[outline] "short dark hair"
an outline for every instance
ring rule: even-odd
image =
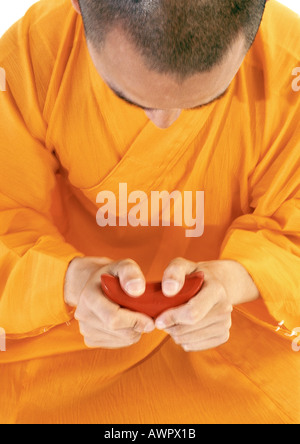
[[[245,53],[249,50],[255,38],[261,22],[265,7],[266,0],[79,0],[86,36],[96,49],[100,51],[108,32],[116,25],[121,25],[127,36],[135,45],[145,60],[145,64],[149,69],[162,73],[173,74],[183,79],[197,73],[208,71],[222,60],[230,46],[240,33],[244,32],[246,39]]]

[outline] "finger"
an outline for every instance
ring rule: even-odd
[[[77,309],[75,313],[75,318],[80,321],[88,320],[94,317],[98,318],[99,325],[104,324],[102,323],[109,319],[114,318],[119,309],[119,306],[111,301],[106,297],[102,291],[101,284],[98,278],[95,278],[90,280],[82,292]]]
[[[182,289],[185,283],[186,275],[193,273],[196,269],[196,264],[192,262],[182,258],[177,258],[172,261],[166,269],[163,276],[162,283],[162,290],[165,296],[170,297],[174,296],[179,293]]]
[[[90,338],[84,338],[85,345],[89,348],[93,348],[112,349],[118,349],[125,348],[131,346],[135,343],[125,343],[121,341],[112,341],[109,339],[104,339],[96,341]]]
[[[134,312],[130,310],[116,306],[116,310],[111,310],[109,306],[106,306],[102,311],[100,315],[103,326],[109,331],[116,331],[126,329],[132,329],[139,333],[146,332],[152,332],[155,328],[154,320],[146,315],[140,313]]]
[[[191,327],[197,324],[201,318],[200,315],[199,308],[191,303],[192,300],[186,304],[181,306],[174,309],[170,309],[161,314],[156,320],[155,324],[158,329],[163,330],[167,330],[173,327],[176,327],[180,325],[190,326]]]
[[[119,310],[120,321],[120,325],[124,326],[120,328],[131,328],[137,332],[143,333],[149,333],[155,329],[155,324],[153,319],[148,316],[141,313],[134,312],[130,310],[121,308]]]
[[[134,297],[138,297],[145,293],[146,287],[146,283],[145,278],[140,268],[136,262],[130,259],[128,259],[112,264],[109,268],[111,273],[115,276],[119,277],[121,286],[124,291],[130,296]]]
[[[146,315],[128,310],[122,308],[108,299],[103,293],[98,279],[95,278],[89,282],[83,291],[75,315],[76,320],[89,321],[92,319],[93,324],[95,328],[103,328],[104,325],[107,330],[114,331],[129,328],[131,328],[138,332],[151,332],[155,327],[153,320]]]
[[[213,308],[224,298],[223,287],[217,282],[213,280],[210,280],[205,282],[200,292],[187,303],[177,308],[168,310],[161,314],[156,320],[156,327],[159,329],[167,329],[177,325],[189,325],[191,326],[197,324],[206,317]]]
[[[202,342],[210,340],[211,338],[220,337],[227,334],[230,330],[231,326],[231,320],[227,319],[225,322],[214,324],[206,328],[196,330],[182,334],[176,334],[172,335],[174,342],[178,344],[188,344],[196,342]]]
[[[82,322],[79,327],[81,335],[90,340],[97,342],[105,341],[107,342],[111,341],[111,342],[132,343],[139,341],[141,337],[141,333],[138,333],[132,329],[124,329],[116,331],[108,331],[103,328],[99,329],[95,329],[88,323]]]
[[[88,319],[79,321],[79,325],[80,333],[84,336],[90,336],[95,335],[99,332],[99,335],[104,334],[108,334],[116,338],[123,339],[131,338],[132,335],[139,335],[143,332],[138,332],[132,328],[118,329],[114,330],[110,330],[97,318],[92,314]]]
[[[227,332],[222,335],[223,336],[213,337],[207,340],[191,343],[181,345],[183,349],[188,352],[197,351],[203,351],[216,348],[227,343],[230,338],[230,332]]]
[[[202,330],[210,328],[214,328],[218,325],[222,324],[226,326],[229,325],[231,328],[231,316],[232,310],[227,310],[229,311],[220,314],[217,310],[213,309],[208,316],[195,325],[177,325],[164,329],[171,337],[180,336],[190,333],[193,333],[199,330]]]

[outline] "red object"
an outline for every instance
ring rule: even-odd
[[[186,281],[182,290],[175,297],[166,297],[162,292],[162,287],[161,283],[147,283],[145,293],[139,297],[131,297],[124,292],[120,284],[119,278],[107,274],[101,275],[101,283],[103,291],[110,300],[125,308],[138,312],[143,313],[155,319],[157,317],[163,312],[171,308],[177,307],[186,303],[192,298],[198,294],[202,287],[204,282],[204,276],[203,272],[197,272],[186,277]]]

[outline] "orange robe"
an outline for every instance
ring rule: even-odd
[[[258,36],[225,97],[199,110],[185,111],[171,128],[161,131],[149,121],[144,112],[125,103],[114,95],[99,76],[88,54],[81,17],[74,12],[70,0],[43,0],[34,5],[0,40],[0,65],[6,72],[6,91],[0,92],[0,326],[6,333],[6,351],[0,352],[0,423],[197,423],[296,423],[300,421],[300,353],[296,353],[297,338],[290,333],[300,326],[300,131],[299,127],[300,93],[292,89],[293,69],[299,65],[300,18],[275,1],[269,2]],[[74,257],[86,255],[119,259],[132,258],[140,264],[147,280],[160,280],[167,264],[178,256],[195,261],[230,259],[240,262],[250,273],[261,293],[261,300],[235,307],[230,341],[219,348],[203,352],[186,353],[163,332],[157,331],[144,335],[139,343],[129,348],[117,350],[89,349],[85,346],[71,309],[63,301],[64,278],[69,263]],[[118,195],[119,183],[128,183],[128,193],[139,189],[150,195],[151,191],[205,191],[205,230],[202,237],[186,238],[185,227],[99,227],[96,222],[98,192],[109,190]]]

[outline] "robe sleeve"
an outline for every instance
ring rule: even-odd
[[[42,79],[35,76],[28,46],[29,37],[20,24],[14,26],[0,41],[0,65],[6,74],[5,90],[0,92],[0,283],[0,325],[5,331],[8,337],[27,337],[39,334],[54,326],[61,324],[71,319],[73,310],[64,303],[64,285],[65,275],[69,264],[73,258],[84,256],[75,248],[66,242],[58,226],[64,222],[60,220],[63,210],[56,174],[59,168],[59,163],[53,152],[46,148],[47,125],[43,119],[38,92],[45,91],[46,86],[41,83]]]
[[[221,248],[220,259],[228,259],[235,260],[243,265],[254,280],[271,315],[279,321],[284,320],[285,326],[291,330],[300,326],[300,155],[300,131],[297,114],[295,112],[292,124],[284,127],[271,148],[267,150],[256,167],[254,174],[249,181],[251,186],[251,211],[237,218],[229,228]]]

